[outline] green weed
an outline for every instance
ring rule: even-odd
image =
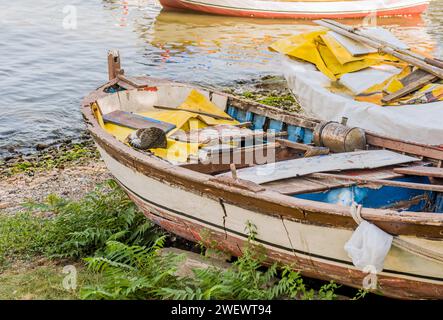
[[[0,259],[4,261],[9,257],[42,255],[59,258],[78,258],[87,256],[104,249],[108,241],[115,240],[130,244],[148,244],[158,236],[153,225],[139,212],[134,204],[112,179],[98,186],[96,190],[88,194],[81,201],[70,201],[51,194],[44,203],[30,203],[26,205],[29,211],[13,216],[0,215]]]
[[[101,273],[104,281],[94,286],[87,286],[81,290],[80,296],[84,299],[193,299],[286,299],[335,299],[334,289],[338,287],[333,283],[324,286],[316,297],[314,290],[306,288],[299,273],[294,271],[291,267],[285,266],[280,274],[278,265],[274,264],[264,272],[260,270],[266,258],[262,249],[254,244],[254,239],[256,232],[252,225],[248,224],[250,232],[247,243],[243,249],[243,255],[226,270],[213,267],[209,267],[205,269],[193,269],[193,277],[180,277],[176,275],[177,265],[182,257],[178,255],[170,254],[166,257],[159,254],[163,241],[162,237],[151,247],[135,245],[131,246],[115,241],[108,241],[105,253],[86,259],[89,269]]]

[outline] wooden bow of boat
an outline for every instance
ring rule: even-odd
[[[308,151],[320,147],[313,144],[313,136],[319,121],[253,102],[239,99],[230,95],[193,86],[147,77],[128,77],[117,71],[114,78],[85,98],[82,105],[82,111],[88,127],[106,164],[116,179],[148,217],[169,231],[192,241],[201,241],[206,229],[221,249],[240,256],[242,244],[248,237],[245,227],[249,220],[257,227],[257,242],[265,247],[270,261],[292,264],[304,274],[313,277],[332,280],[359,288],[366,274],[354,266],[342,247],[356,227],[348,201],[358,193],[363,198],[353,200],[364,204],[361,217],[407,243],[411,243],[408,248],[392,248],[385,261],[385,269],[378,276],[378,291],[389,296],[405,298],[437,298],[443,296],[443,261],[439,258],[443,251],[443,202],[441,184],[443,149],[436,147],[406,142],[366,133],[367,150],[319,156],[307,157]],[[250,143],[243,142],[230,148],[210,151],[204,161],[197,157],[196,161],[174,163],[151,153],[135,149],[116,137],[100,119],[100,114],[120,110],[138,113],[154,109],[155,104],[175,109],[193,89],[198,91],[229,116],[242,123],[251,123],[254,130],[272,129],[284,136],[272,141],[271,137]],[[259,179],[251,172],[269,169],[269,164],[274,168],[271,175]],[[272,154],[273,160],[266,164],[262,158]],[[369,159],[373,159],[364,165],[354,159]],[[418,248],[428,248],[426,255],[420,254]],[[381,149],[400,150],[401,154]],[[340,175],[330,174],[341,169]]]

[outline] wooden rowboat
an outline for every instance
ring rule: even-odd
[[[366,132],[367,151],[336,153],[308,158],[306,153],[324,151],[326,147],[316,147],[312,142],[320,125],[318,121],[222,93],[192,86],[148,77],[126,77],[120,69],[118,57],[110,55],[110,81],[87,96],[82,103],[82,111],[88,128],[106,165],[119,183],[147,217],[167,230],[191,241],[217,242],[218,248],[238,256],[248,236],[245,227],[249,222],[256,226],[257,233],[255,241],[265,248],[269,262],[275,261],[292,265],[304,275],[337,282],[359,288],[367,274],[354,266],[343,247],[357,227],[351,207],[339,194],[364,194],[360,199],[352,199],[363,205],[360,216],[396,238],[385,260],[383,271],[377,274],[377,292],[391,297],[404,298],[443,298],[443,187],[441,183],[443,176],[443,149],[421,144],[410,143]],[[255,129],[271,128],[287,137],[239,147],[228,151],[228,162],[218,161],[226,152],[213,152],[212,161],[175,164],[147,152],[134,149],[108,132],[99,115],[122,110],[137,113],[152,109],[158,104],[166,108],[177,108],[192,89],[197,89],[222,111],[241,122],[250,121]],[[259,164],[257,151],[274,152],[275,161],[264,165]],[[272,175],[250,171],[256,169],[269,169],[269,165],[275,166]],[[336,168],[343,169],[340,174],[334,172]],[[331,149],[344,147],[331,145]]]
[[[428,0],[406,0],[372,1],[363,0],[349,1],[275,1],[251,0],[160,0],[160,2],[165,9],[188,10],[220,15],[262,18],[283,18],[292,19],[305,18],[309,19],[316,18],[332,18],[336,19],[345,18],[358,18],[365,17],[369,15],[388,16],[420,14],[426,10],[430,1]]]

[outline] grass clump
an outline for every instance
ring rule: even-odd
[[[215,267],[193,269],[193,276],[180,276],[176,274],[178,264],[181,260],[179,255],[170,254],[166,256],[159,254],[163,244],[163,237],[150,247],[136,245],[131,246],[115,241],[107,242],[107,249],[101,254],[86,259],[89,269],[102,275],[104,281],[94,286],[87,286],[81,290],[81,297],[85,299],[168,299],[191,300],[214,299],[240,299],[244,300],[269,299],[336,299],[334,291],[338,286],[332,282],[322,287],[317,295],[313,289],[307,289],[299,273],[294,271],[291,267],[285,266],[280,273],[278,265],[274,264],[265,271],[260,270],[267,257],[253,246],[253,234],[243,249],[243,255],[226,270]]]
[[[278,107],[290,107],[296,104],[296,100],[294,98],[291,94],[288,94],[284,95],[270,95],[261,99],[258,100],[258,102],[268,105]]]
[[[0,274],[0,300],[30,300],[34,299],[45,300],[64,300],[79,299],[79,290],[66,290],[62,285],[65,275],[62,271],[64,266],[62,262],[43,259],[36,259],[34,262],[24,261],[15,262],[13,266],[6,271]],[[75,267],[78,275],[77,280],[78,287],[89,285],[100,281],[100,275],[90,272],[80,263],[75,263]]]
[[[153,226],[142,214],[138,212],[136,207],[114,181],[110,180],[98,186],[96,190],[88,194],[81,201],[69,201],[55,195],[50,195],[44,203],[30,203],[26,205],[29,211],[12,216],[0,215],[0,262],[17,256],[26,257],[41,255],[58,258],[79,258],[92,254],[105,248],[107,242],[111,240],[118,240],[130,244],[148,243],[157,235],[153,231]]]
[[[300,112],[300,107],[295,99],[292,94],[288,93],[265,93],[246,91],[242,93],[243,97],[263,104],[279,108],[287,111],[294,112]]]

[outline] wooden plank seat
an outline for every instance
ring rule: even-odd
[[[435,178],[443,179],[443,168],[432,167],[420,166],[412,166],[414,167],[396,168],[394,171],[401,174],[408,175],[423,176]]]
[[[298,177],[296,178],[292,178],[261,184],[265,187],[286,195],[293,195],[307,193],[321,192],[336,188],[347,187],[358,184],[358,182],[338,179],[325,179],[309,177]],[[393,168],[381,168],[383,169],[369,170],[356,170],[347,172],[346,175],[353,176],[357,175],[361,177],[365,177],[367,179],[394,179],[403,177],[403,175],[394,172]]]
[[[307,158],[302,158],[270,163],[250,168],[245,168],[238,170],[238,177],[244,180],[248,180],[258,184],[290,178],[308,175],[313,173],[346,170],[371,169],[385,167],[392,165],[418,161],[417,158],[407,156],[386,150],[370,150],[366,151],[359,151],[318,156]],[[227,175],[230,173],[225,173],[221,175]]]
[[[275,158],[275,161],[282,161],[298,157],[303,156],[303,152],[300,152],[294,149],[282,147],[277,143],[267,143],[238,148],[214,150],[207,157],[203,162],[202,159],[192,159],[194,163],[188,163],[180,165],[181,167],[207,174],[216,174],[230,171],[230,164],[234,163],[238,169],[257,165],[262,163],[269,157]]]
[[[158,128],[162,130],[166,133],[177,127],[173,124],[132,113],[126,111],[116,110],[109,113],[103,115],[103,121],[106,123],[112,123],[120,126],[124,126],[129,128],[136,129],[154,127]]]

